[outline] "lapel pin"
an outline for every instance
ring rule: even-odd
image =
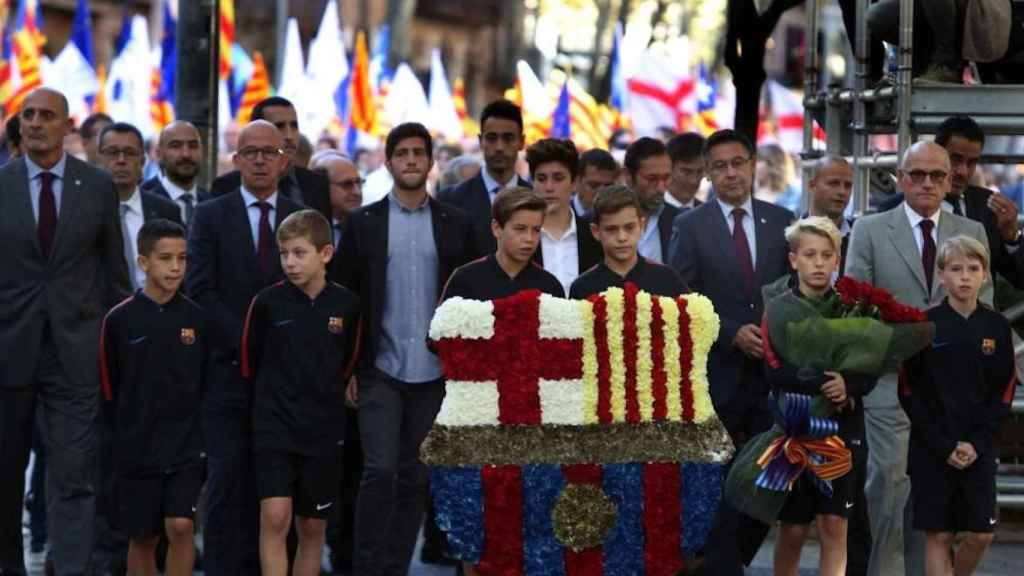
[[[81,185],[81,181],[77,179],[76,178],[75,183],[76,186],[80,186]]]
[[[760,221],[762,224],[766,224],[767,222],[767,220],[766,219],[762,217],[760,220]]]

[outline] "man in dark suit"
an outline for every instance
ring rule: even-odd
[[[702,155],[702,151],[705,139],[702,135],[694,132],[688,132],[675,135],[666,144],[667,151],[671,162],[671,176],[668,186],[668,190],[664,196],[665,202],[683,211],[699,206],[703,203],[696,197],[705,174],[704,161]]]
[[[140,188],[145,192],[151,192],[173,201],[179,206],[179,220],[187,226],[190,226],[196,203],[210,199],[210,193],[197,183],[202,155],[202,145],[199,132],[192,123],[179,119],[165,127],[158,138],[157,153],[161,173],[144,182]]]
[[[594,148],[581,153],[579,163],[579,174],[576,180],[575,193],[572,200],[573,211],[579,216],[592,216],[593,202],[599,190],[616,183],[620,170],[619,166],[612,155],[606,150]]]
[[[98,412],[98,340],[101,319],[108,309],[131,293],[118,215],[118,195],[108,174],[64,153],[62,140],[72,126],[65,97],[54,89],[40,88],[26,96],[19,115],[24,156],[0,167],[0,243],[5,247],[0,253],[0,394],[0,526],[0,573],[24,574],[21,525],[24,471],[27,464],[35,412],[39,411],[48,453],[48,504],[50,536],[56,573],[63,575],[87,574],[93,549],[95,490],[92,482],[95,457],[94,423]]]
[[[771,415],[762,359],[764,354],[760,328],[763,306],[761,287],[789,273],[788,248],[783,232],[795,217],[788,210],[751,198],[755,159],[753,147],[744,135],[731,130],[721,130],[707,138],[703,154],[717,199],[677,216],[672,244],[671,264],[690,288],[710,298],[721,320],[719,336],[709,355],[708,370],[711,397],[716,411],[737,446],[741,446],[749,439],[771,426]],[[708,570],[714,574],[742,574],[740,563],[749,564],[767,532],[768,526],[738,514],[724,501],[707,548]]]
[[[493,253],[496,249],[496,241],[491,230],[491,206],[498,191],[506,187],[514,185],[529,187],[530,183],[518,177],[515,170],[518,154],[524,145],[523,122],[520,108],[508,100],[500,100],[489,103],[483,110],[480,121],[481,129],[479,140],[484,159],[484,168],[474,177],[453,188],[439,191],[437,197],[440,201],[457,207],[469,215],[474,229],[477,247],[484,253]]]
[[[679,213],[679,209],[665,202],[666,191],[671,177],[671,161],[664,143],[654,138],[643,137],[628,146],[624,162],[629,186],[637,193],[643,209],[646,223],[638,248],[640,256],[660,264],[667,262],[674,218]]]
[[[133,125],[119,122],[104,127],[98,137],[100,163],[111,175],[118,192],[121,223],[124,242],[124,252],[133,286],[137,289],[145,285],[145,273],[138,267],[136,240],[139,231],[145,221],[157,218],[163,218],[182,224],[179,207],[167,198],[140,190],[139,183],[142,175],[144,162],[144,141],[140,131]]]
[[[600,261],[602,257],[602,248],[590,231],[590,220],[575,213],[571,206],[571,195],[578,176],[578,156],[575,146],[570,140],[543,139],[528,147],[526,155],[535,189],[547,201],[547,211],[544,220],[539,244],[532,259],[557,278],[566,294],[575,279]]]
[[[328,180],[322,175],[293,163],[298,147],[300,133],[296,110],[291,102],[281,96],[272,96],[258,103],[253,109],[252,120],[266,120],[278,129],[283,139],[283,149],[287,163],[285,169],[281,174],[277,190],[285,197],[318,211],[330,221],[332,215]],[[236,170],[223,175],[214,180],[210,193],[215,197],[237,190],[240,184],[240,173]]]
[[[985,135],[980,126],[969,116],[957,115],[946,119],[937,129],[934,142],[945,148],[949,156],[951,168],[951,183],[950,190],[941,206],[944,211],[979,222],[983,225],[991,252],[991,266],[993,273],[997,273],[1019,290],[1024,290],[1024,251],[1021,246],[1021,230],[1018,224],[1018,206],[1004,194],[969,184],[975,173],[984,145]],[[897,194],[880,205],[879,211],[887,211],[900,205],[904,199],[903,194]]]
[[[359,427],[364,456],[364,470],[357,503],[354,554],[354,574],[369,575],[406,575],[424,510],[426,468],[419,459],[419,447],[431,428],[445,393],[440,360],[427,350],[425,336],[443,286],[454,269],[476,257],[472,224],[462,211],[432,199],[426,192],[426,178],[433,163],[431,135],[421,124],[409,123],[395,127],[386,139],[386,165],[396,184],[387,197],[350,214],[332,276],[361,297],[362,345],[356,377],[348,384],[347,397],[358,406]]]
[[[205,570],[212,576],[259,573],[257,527],[259,509],[250,471],[249,388],[240,378],[238,354],[244,316],[251,300],[261,288],[283,279],[274,231],[283,218],[304,207],[277,192],[278,177],[287,165],[281,133],[269,122],[258,120],[241,129],[233,161],[239,172],[241,184],[236,190],[198,205],[189,237],[187,291],[208,313],[214,333],[208,377],[207,417],[206,423],[208,459]]]

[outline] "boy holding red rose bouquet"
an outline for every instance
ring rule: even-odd
[[[778,516],[781,524],[774,557],[774,570],[777,575],[797,575],[802,546],[809,532],[811,520],[816,520],[821,545],[820,574],[840,576],[845,574],[847,522],[857,501],[857,474],[852,471],[831,482],[832,496],[825,496],[809,475],[801,475],[794,484]],[[860,398],[870,392],[874,385],[874,379],[848,371],[809,369],[797,365],[775,354],[769,336],[765,341],[769,384],[777,397],[787,392],[825,398],[831,405],[832,418],[839,422],[839,436],[847,446],[862,450],[864,429],[862,408]],[[829,219],[822,217],[808,217],[796,222],[786,229],[785,236],[790,246],[789,261],[796,274],[796,286],[791,288],[792,294],[814,306],[827,306],[833,295],[831,280],[839,265],[841,240],[840,232]],[[856,298],[846,302],[853,294],[839,296],[847,304],[870,299],[870,293],[860,293],[861,287],[856,285]],[[766,324],[761,333],[768,335],[769,331]],[[851,461],[863,460],[853,456]]]
[[[1014,350],[1009,323],[1002,315],[978,303],[978,294],[989,269],[989,252],[980,242],[964,235],[944,241],[937,254],[938,275],[949,296],[926,314],[936,327],[933,345],[906,362],[900,378],[900,400],[911,421],[908,467],[912,485],[914,528],[926,532],[925,563],[927,574],[972,574],[990,544],[997,519],[995,482],[997,452],[993,439],[1012,402],[1016,380]],[[954,557],[950,553],[956,532],[967,532]]]

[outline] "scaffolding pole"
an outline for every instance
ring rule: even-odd
[[[818,83],[820,71],[818,65],[818,41],[819,33],[818,26],[820,7],[820,0],[811,0],[806,6],[806,42],[804,72],[804,110],[803,133],[803,146],[804,152],[801,164],[801,170],[804,210],[809,206],[809,184],[811,169],[810,162],[813,156],[814,143],[813,138],[813,127],[814,123],[813,108],[818,100]]]
[[[899,35],[900,39],[899,54],[899,63],[897,75],[898,101],[898,149],[902,154],[912,143],[912,115],[913,33],[914,11],[915,0],[901,0],[899,19]],[[858,19],[858,22],[866,29],[866,22]]]
[[[855,214],[861,215],[868,209],[870,176],[870,167],[862,161],[868,156],[868,133],[866,123],[866,105],[864,97],[869,75],[869,42],[866,19],[869,0],[856,0],[855,70],[854,89],[852,96],[853,116],[853,152],[854,186],[853,197]]]

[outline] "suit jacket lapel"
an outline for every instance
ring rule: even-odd
[[[386,197],[370,207],[367,212],[370,241],[368,248],[369,256],[367,260],[371,263],[371,288],[378,293],[383,292],[386,279],[387,258],[389,247],[389,219],[390,197]]]
[[[62,190],[57,224],[51,256],[59,250],[63,238],[67,236],[69,227],[75,215],[78,211],[77,204],[82,194],[82,183],[78,168],[75,163],[77,161],[68,155],[65,164],[64,176],[62,182]]]
[[[33,212],[30,189],[25,161],[23,158],[15,161],[14,168],[14,178],[13,182],[14,192],[12,199],[19,221],[26,230],[40,256],[42,256],[42,251],[39,243],[38,224]]]
[[[755,272],[755,286],[761,286],[764,282],[763,273],[769,263],[767,261],[770,257],[771,251],[769,247],[767,238],[769,223],[766,217],[761,214],[761,208],[757,201],[752,201],[752,223],[754,224],[756,253]]]
[[[482,174],[477,174],[475,184],[475,191],[468,200],[470,204],[467,208],[469,213],[478,217],[482,217],[483,215],[490,214],[491,208],[490,194],[483,179]]]
[[[729,231],[728,224],[717,202],[712,202],[702,209],[709,211],[708,218],[704,219],[707,223],[707,227],[713,244],[717,246],[723,259],[722,263],[736,278],[738,282],[742,283],[742,277],[733,239]]]
[[[890,211],[889,228],[890,240],[897,252],[902,258],[913,274],[922,290],[927,293],[928,289],[920,251],[917,246],[914,233],[906,216],[904,208],[900,205]],[[942,219],[940,216],[940,229]]]
[[[230,218],[238,238],[238,246],[244,249],[243,257],[251,269],[258,272],[260,268],[258,258],[256,251],[256,244],[253,237],[247,207],[240,191],[236,191]]]

